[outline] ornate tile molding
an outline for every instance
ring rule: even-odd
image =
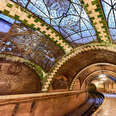
[[[111,37],[109,32],[107,23],[106,22],[103,10],[101,5],[100,0],[80,0],[82,4],[82,5],[86,11],[91,21],[91,22],[95,29],[97,36],[97,37],[99,41],[99,42],[110,43],[111,43]]]
[[[52,81],[55,76],[55,75],[62,66],[72,58],[84,52],[86,52],[92,50],[99,50],[97,49],[102,50],[107,50],[111,51],[116,52],[116,46],[111,44],[98,43],[94,44],[96,43],[92,44],[90,44],[75,48],[73,51],[68,54],[64,56],[56,63],[47,76],[47,79],[43,86],[42,92],[43,91],[48,91],[50,85]]]
[[[46,74],[41,67],[34,63],[21,57],[9,55],[4,54],[0,54],[0,58],[4,59],[8,61],[17,62],[23,63],[34,70],[35,70],[35,71],[41,78],[42,80],[46,75]]]

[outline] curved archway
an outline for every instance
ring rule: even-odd
[[[71,84],[70,89],[71,90],[72,90],[76,80],[77,79],[81,80],[80,81],[81,87],[83,83],[89,76],[91,76],[96,72],[97,72],[101,73],[102,71],[107,72],[111,71],[112,72],[116,72],[116,65],[115,65],[108,63],[98,63],[90,65],[83,69],[76,75]]]
[[[116,72],[111,71],[107,70],[99,70],[101,71],[96,71],[88,76],[84,81],[82,85],[83,87],[83,84],[86,84],[86,88],[87,88],[89,84],[94,78],[102,73],[103,74],[107,75],[107,77],[111,76],[115,78],[116,78]]]
[[[42,91],[47,91],[53,79],[54,78],[60,75],[63,75],[68,78],[69,82],[69,84],[70,86],[72,82],[75,77],[81,70],[90,65],[97,63],[110,63],[115,65],[116,63],[115,59],[116,55],[116,45],[108,45],[104,44],[106,45],[98,44],[90,44],[88,45],[82,46],[74,49],[72,52],[67,55],[63,56],[62,59],[59,60],[54,66],[50,72],[45,83],[44,84]]]

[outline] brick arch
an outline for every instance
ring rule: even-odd
[[[116,64],[115,60],[116,54],[116,45],[111,44],[111,45],[96,43],[98,44],[90,44],[75,48],[75,49],[68,54],[62,57],[54,66],[49,73],[47,77],[47,79],[43,86],[42,91],[47,91],[53,79],[54,78],[59,75],[65,75],[66,77],[69,76],[70,82],[71,83],[74,78],[81,70],[89,65],[97,63],[109,63]]]
[[[100,71],[96,71],[87,76],[83,83],[82,82],[82,87],[85,82],[87,88],[89,84],[95,76],[99,76],[98,75],[102,73],[100,72],[102,72],[108,76],[112,76],[112,77],[116,78],[116,72],[113,71],[115,70],[98,70]],[[116,66],[115,67],[116,69]]]
[[[33,62],[18,56],[11,55],[5,54],[0,54],[0,59],[2,60],[14,62],[24,63],[26,65],[36,72],[37,74],[38,75],[42,78],[46,76],[46,74],[42,68],[38,65],[37,65]]]
[[[76,75],[71,84],[70,89],[71,91],[73,88],[73,87],[75,84],[76,79],[79,79],[80,81],[81,87],[86,79],[87,77],[88,79],[88,76],[93,74],[95,72],[106,71],[110,71],[115,72],[116,70],[116,65],[115,65],[108,63],[98,63],[90,65],[83,69]]]

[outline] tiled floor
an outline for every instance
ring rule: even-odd
[[[116,94],[104,94],[105,96],[105,100],[101,108],[100,107],[101,110],[94,116],[116,116]]]

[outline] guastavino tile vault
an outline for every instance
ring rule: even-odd
[[[0,0],[0,116],[91,116],[115,116],[116,97],[116,44],[116,0]],[[113,107],[111,106],[113,102]]]

